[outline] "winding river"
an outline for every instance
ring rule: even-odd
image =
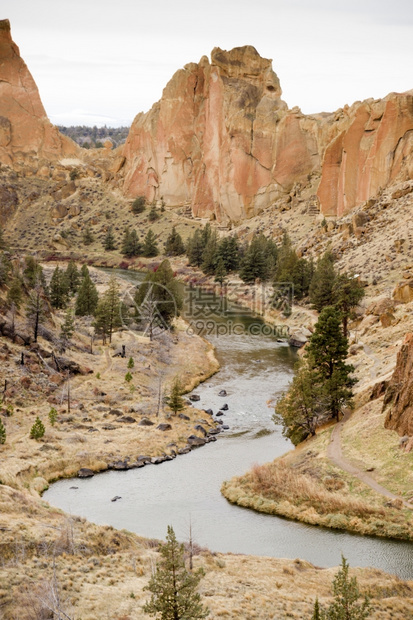
[[[43,496],[50,504],[99,524],[109,524],[120,529],[125,528],[147,538],[164,539],[168,525],[172,524],[179,540],[189,539],[190,524],[194,541],[214,551],[306,559],[319,566],[339,565],[342,553],[352,566],[373,566],[405,578],[413,578],[413,548],[410,543],[355,535],[307,525],[233,506],[221,496],[220,488],[223,481],[246,472],[253,464],[271,461],[291,448],[291,444],[283,438],[280,429],[272,423],[273,404],[278,394],[284,390],[291,378],[296,355],[290,347],[273,336],[262,335],[262,322],[231,307],[229,315],[218,314],[214,319],[220,330],[210,328],[208,337],[215,346],[222,370],[194,391],[201,399],[195,404],[199,409],[210,408],[216,413],[225,402],[229,407],[221,419],[229,428],[219,435],[217,441],[161,465],[126,471],[109,471],[89,479],[63,480],[53,484]],[[117,275],[138,283],[141,275],[119,271]],[[116,495],[122,497],[117,502],[110,501]],[[235,323],[239,335],[232,334]],[[218,396],[223,388],[227,396]]]

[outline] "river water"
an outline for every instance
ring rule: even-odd
[[[71,514],[85,517],[91,521],[133,531],[144,537],[164,539],[168,525],[172,525],[179,539],[188,540],[190,523],[194,542],[213,551],[240,553],[287,558],[303,558],[319,566],[339,565],[342,553],[352,566],[373,566],[405,578],[413,578],[413,549],[410,543],[355,535],[303,524],[231,505],[219,492],[223,481],[246,472],[253,464],[268,462],[292,448],[291,444],[282,437],[281,430],[272,422],[273,402],[288,384],[292,376],[296,354],[287,344],[277,341],[276,337],[262,335],[262,322],[231,307],[225,315],[219,311],[212,321],[221,327],[214,329],[209,322],[208,337],[215,346],[222,370],[193,391],[201,397],[196,408],[210,408],[216,413],[225,402],[229,408],[220,419],[230,428],[219,435],[217,441],[157,466],[151,465],[135,470],[106,472],[89,479],[63,480],[53,484],[43,496],[47,501]],[[139,281],[141,276],[127,273],[128,281]],[[199,328],[200,317],[188,317]],[[223,388],[228,394],[224,397],[218,394]],[[110,501],[116,495],[122,497],[117,502]],[[232,334],[235,323],[239,335]]]

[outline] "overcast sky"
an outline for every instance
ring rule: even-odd
[[[130,123],[138,112],[147,110],[161,97],[162,91],[174,72],[189,62],[197,62],[216,46],[226,49],[248,44],[254,46],[262,56],[273,60],[273,68],[280,78],[284,99],[290,107],[299,106],[304,113],[332,111],[358,100],[385,97],[390,91],[402,92],[413,88],[413,0],[300,0],[108,0],[0,0],[0,19],[10,18],[13,37],[38,86],[43,103],[52,122],[65,125],[78,124],[115,126]]]

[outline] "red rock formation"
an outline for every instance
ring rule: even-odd
[[[326,215],[342,215],[377,193],[380,187],[384,188],[394,180],[405,180],[413,176],[413,90],[403,94],[390,94],[385,99],[354,104],[337,122],[338,133],[326,147],[322,167],[322,174],[318,192],[322,212]]]
[[[124,192],[129,196],[144,195],[150,200],[163,198],[167,205],[191,204],[194,215],[206,215],[213,212],[219,220],[239,220],[252,215],[271,204],[274,200],[290,189],[295,182],[306,180],[308,174],[319,167],[320,162],[315,135],[303,128],[302,123],[307,119],[298,111],[288,111],[286,105],[281,99],[281,90],[278,78],[272,70],[271,61],[260,57],[253,47],[247,46],[227,52],[217,48],[212,51],[211,64],[205,56],[198,64],[189,64],[175,74],[164,90],[162,98],[148,113],[138,115],[135,119],[123,151]]]
[[[59,133],[56,127],[52,125],[48,119],[40,98],[37,87],[26,65],[20,56],[19,50],[16,44],[12,41],[9,20],[0,20],[0,162],[17,169],[21,166],[31,166],[33,173],[38,170],[41,160],[45,163],[56,160],[64,155],[75,154],[78,149],[73,142]]]
[[[407,333],[397,357],[396,367],[385,394],[383,409],[389,408],[385,420],[385,427],[391,429],[395,430],[401,435],[406,435],[413,436],[413,333]]]
[[[281,98],[280,84],[269,60],[261,58],[254,48],[248,46],[227,52],[217,48],[212,51],[211,64],[205,56],[198,64],[189,64],[175,74],[165,89],[162,98],[148,113],[138,115],[134,121],[120,161],[123,165],[124,191],[128,196],[145,195],[149,201],[162,198],[170,205],[191,205],[194,215],[214,214],[220,220],[239,220],[252,215],[269,206],[297,183],[306,184],[309,174],[314,171],[322,172],[317,194],[322,212],[327,215],[342,215],[396,179],[403,180],[413,175],[413,92],[400,95],[393,94],[380,101],[368,100],[332,114],[305,116],[298,110],[289,111]]]

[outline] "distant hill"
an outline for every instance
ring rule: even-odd
[[[104,142],[109,138],[116,147],[125,142],[127,136],[129,132],[129,127],[124,126],[115,128],[105,126],[101,127],[93,126],[94,127],[84,126],[69,126],[71,127],[58,126],[59,131],[63,134],[69,137],[83,148],[98,148],[103,147]]]

